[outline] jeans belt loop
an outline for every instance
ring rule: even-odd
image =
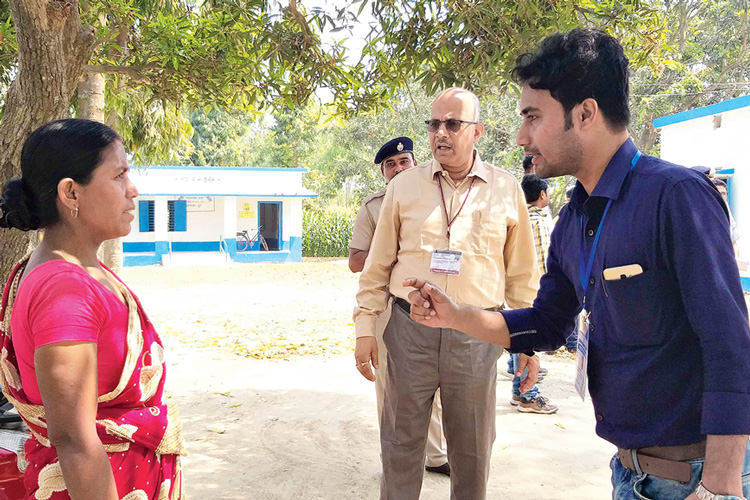
[[[640,476],[644,474],[640,466],[637,455],[639,450],[635,449],[631,449],[630,451],[634,468],[635,468],[635,472]]]

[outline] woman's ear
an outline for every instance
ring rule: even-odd
[[[64,178],[58,183],[57,190],[58,199],[68,210],[75,210],[78,206],[79,199],[77,191],[77,183],[71,178]]]

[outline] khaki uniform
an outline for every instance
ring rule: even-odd
[[[385,192],[385,191],[366,197],[357,214],[354,224],[352,237],[349,247],[364,251],[369,251]],[[439,466],[447,462],[446,442],[442,426],[442,409],[438,392],[434,400],[430,421],[426,450],[426,466]],[[390,301],[384,312],[377,317],[375,335],[378,347],[378,362],[379,368],[375,370],[375,382],[378,422],[380,424],[383,406],[385,381],[387,372],[387,350],[383,340],[383,334],[386,326],[391,316],[391,305]]]
[[[428,279],[440,286],[455,302],[482,308],[529,307],[536,295],[539,277],[531,228],[524,195],[518,182],[512,175],[481,160],[475,150],[475,160],[470,175],[455,183],[435,159],[401,173],[390,183],[384,197],[368,258],[361,276],[354,319],[357,336],[375,336],[378,317],[387,308],[391,295],[406,300],[411,289],[402,286],[402,281],[409,277]],[[399,305],[394,305],[391,318],[383,337],[388,350],[388,371],[381,425],[381,442],[383,462],[380,500],[417,500],[420,494],[429,411],[435,393],[440,387],[451,474],[451,499],[456,500],[481,500],[485,499],[492,444],[495,437],[495,406],[496,364],[501,348],[450,329],[431,329],[414,322]],[[461,269],[458,275],[430,273],[433,250],[461,251]],[[450,219],[457,215],[448,236],[446,210]],[[440,176],[445,202],[444,208],[436,176]]]

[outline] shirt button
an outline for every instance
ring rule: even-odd
[[[595,278],[592,277],[589,279],[589,283],[590,285],[594,285],[595,281]]]
[[[599,422],[603,421],[603,416],[600,414],[596,414],[596,418]]]
[[[593,229],[589,229],[587,232],[587,233],[589,237],[593,237],[594,235],[594,231]]]

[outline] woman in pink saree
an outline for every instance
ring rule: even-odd
[[[119,136],[103,124],[85,120],[61,120],[44,125],[29,136],[21,153],[22,176],[6,183],[0,202],[0,226],[24,231],[44,228],[43,240],[33,252],[16,266],[4,288],[0,313],[0,385],[30,429],[32,436],[25,444],[25,479],[27,499],[183,500],[184,496],[180,456],[186,454],[176,407],[164,401],[165,364],[162,343],[134,294],[96,258],[102,241],[127,235],[133,220],[134,198],[139,194],[128,178],[129,166]]]

